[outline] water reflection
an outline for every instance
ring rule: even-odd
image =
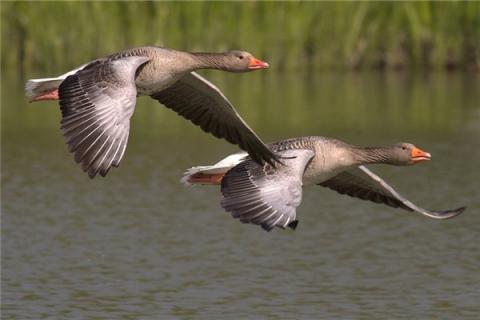
[[[450,221],[440,222],[341,196],[323,188],[306,189],[299,211],[300,225],[296,232],[278,231],[267,233],[256,227],[240,224],[221,209],[217,188],[185,188],[177,182],[183,170],[189,166],[213,162],[237,148],[206,134],[149,98],[139,98],[126,155],[119,168],[111,170],[108,177],[90,180],[73,161],[60,134],[58,106],[53,103],[27,104],[19,86],[14,82],[2,81],[2,208],[3,314],[13,319],[90,318],[141,319],[174,318],[369,318],[380,313],[392,317],[466,317],[478,314],[478,290],[475,286],[478,266],[478,211],[480,118],[478,80],[461,74],[437,74],[427,77],[399,74],[337,74],[289,75],[266,73],[235,75],[212,72],[207,75],[221,87],[250,125],[267,141],[312,134],[332,136],[361,144],[375,144],[411,141],[434,154],[429,164],[406,168],[374,168],[406,195],[426,208],[446,208],[466,204],[470,208],[463,216]]]

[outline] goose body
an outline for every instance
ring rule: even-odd
[[[224,209],[242,222],[256,224],[269,231],[275,227],[283,228],[287,227],[296,228],[298,221],[295,209],[301,204],[303,186],[319,185],[350,196],[416,212],[435,219],[448,219],[458,215],[464,211],[465,207],[452,210],[434,211],[424,209],[412,203],[364,165],[371,164],[410,165],[424,161],[430,160],[431,155],[408,143],[402,143],[387,147],[359,147],[331,138],[313,136],[284,140],[268,145],[282,160],[282,164],[275,168],[268,164],[260,165],[251,160],[246,152],[232,155],[212,166],[194,167],[186,171],[181,181],[186,184],[220,184],[223,197],[221,203]]]
[[[268,64],[255,58],[250,53],[242,51],[234,51],[223,53],[193,53],[158,47],[139,47],[120,52],[107,57],[94,60],[56,78],[32,79],[26,82],[26,93],[33,101],[50,100],[59,100],[62,113],[61,127],[70,151],[74,153],[74,158],[92,178],[99,172],[104,177],[110,168],[118,166],[124,154],[128,140],[130,119],[133,113],[138,95],[148,95],[197,125],[205,131],[238,145],[260,164],[266,162],[274,165],[277,158],[243,120],[226,97],[222,94],[218,88],[194,71],[201,69],[216,69],[231,72],[246,72],[266,68]]]

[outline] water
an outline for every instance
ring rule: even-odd
[[[432,162],[412,167],[378,167],[372,168],[414,202],[427,208],[444,209],[468,205],[466,213],[450,221],[434,221],[422,216],[343,196],[321,187],[306,189],[298,212],[300,223],[296,231],[275,230],[268,233],[253,225],[244,225],[233,219],[219,207],[219,189],[214,187],[184,187],[178,181],[184,169],[190,166],[213,163],[237,148],[201,132],[191,124],[146,98],[139,99],[126,155],[118,169],[111,170],[107,178],[89,179],[72,160],[58,128],[59,112],[55,102],[27,104],[18,81],[2,81],[2,319],[336,319],[409,318],[476,319],[480,316],[479,249],[480,114],[478,77],[459,74],[433,74],[429,76],[398,74],[340,74],[284,75],[267,72],[244,75],[209,73],[210,78],[220,86],[252,127],[267,141],[306,135],[326,135],[365,145],[374,145],[404,141],[412,142],[433,154]]]

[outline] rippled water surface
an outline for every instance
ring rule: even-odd
[[[346,197],[320,187],[306,188],[302,204],[297,212],[300,220],[298,230],[275,230],[269,233],[253,225],[244,225],[233,219],[219,205],[220,194],[217,187],[184,187],[178,181],[184,169],[194,165],[213,163],[236,148],[201,131],[165,108],[146,98],[139,98],[133,121],[128,149],[120,167],[110,171],[106,178],[89,179],[71,159],[59,130],[59,109],[54,102],[27,104],[18,81],[2,81],[2,318],[9,319],[395,319],[478,319],[480,312],[479,250],[480,228],[480,94],[478,78],[459,74],[433,74],[429,76],[398,74],[338,74],[288,75],[261,73],[220,75],[214,72],[208,75],[226,94],[253,128],[267,141],[306,135],[327,135],[365,146],[408,141],[432,153],[432,162],[412,167],[377,167],[373,168],[411,200],[426,208],[443,209],[468,205],[466,213],[452,220],[434,221],[422,216]]]

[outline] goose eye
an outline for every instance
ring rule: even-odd
[[[239,59],[243,59],[245,57],[242,56],[238,56]]]
[[[406,150],[406,147],[404,146],[402,146],[402,150]]]

